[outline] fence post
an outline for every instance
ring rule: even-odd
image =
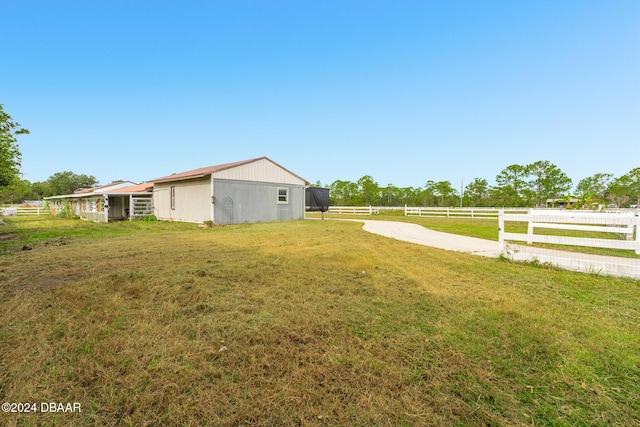
[[[636,250],[636,254],[640,254],[640,217],[638,213],[636,213],[634,217],[635,221],[635,230]]]
[[[527,244],[532,244],[534,230],[533,221],[533,216],[529,212],[528,219],[528,223],[527,240]]]
[[[503,255],[505,247],[504,242],[504,211],[499,209],[498,213],[499,223],[498,222],[499,232],[499,253]]]

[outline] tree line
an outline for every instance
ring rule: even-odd
[[[475,207],[541,207],[562,205],[589,208],[597,204],[614,204],[621,207],[640,204],[640,166],[619,177],[615,177],[612,173],[598,173],[580,180],[572,193],[573,182],[559,167],[545,160],[525,165],[514,164],[506,167],[495,178],[496,185],[491,186],[485,178],[476,178],[462,189],[462,194],[448,181],[427,181],[423,187],[398,187],[391,184],[380,186],[371,175],[366,175],[355,182],[338,180],[329,185],[331,204],[339,206],[400,206],[449,207],[454,206]]]
[[[542,207],[559,204],[590,207],[595,204],[615,204],[621,207],[640,205],[640,166],[619,177],[609,173],[597,173],[578,182],[572,194],[572,181],[556,166],[547,161],[539,161],[528,165],[509,165],[495,177],[496,185],[491,186],[485,178],[476,178],[464,187],[460,201],[460,190],[455,188],[450,181],[427,181],[423,187],[398,187],[391,184],[380,186],[371,175],[366,175],[355,182],[336,180],[330,186],[330,204],[340,206],[405,206],[444,207],[455,206],[474,207]],[[33,183],[23,179],[15,179],[0,189],[0,203],[20,203],[25,200],[36,200],[55,195],[70,194],[80,188],[91,188],[99,183],[94,176],[65,171],[54,173],[46,181]]]
[[[82,174],[77,174],[70,171],[53,173],[47,180],[39,182],[33,182],[23,179],[15,179],[8,185],[4,187],[0,187],[0,202],[7,203],[21,203],[26,200],[41,200],[45,197],[66,194],[72,194],[78,189],[95,187],[99,182],[94,176]]]
[[[485,178],[476,178],[460,192],[448,181],[427,181],[423,187],[397,187],[392,184],[381,186],[368,174],[355,182],[336,180],[330,186],[330,197],[332,205],[363,206],[415,206],[518,207],[545,207],[550,199],[552,205],[564,201],[564,205],[584,206],[589,207],[596,203],[615,204],[619,206],[640,205],[640,166],[619,177],[609,173],[597,173],[578,182],[573,195],[569,194],[573,184],[571,179],[557,166],[545,160],[525,165],[514,164],[506,167],[495,177],[496,185],[491,186]],[[45,181],[32,183],[20,178],[21,156],[17,143],[17,136],[30,133],[6,113],[0,103],[0,203],[19,203],[25,200],[40,200],[45,197],[72,193],[79,188],[88,188],[99,184],[94,176],[76,174],[70,171],[56,172]]]

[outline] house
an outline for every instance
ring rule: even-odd
[[[82,219],[98,222],[106,222],[142,217],[153,214],[152,189],[152,184],[135,184],[129,181],[84,189],[80,189],[72,194],[49,197],[45,199],[54,215],[68,214],[78,216]]]
[[[305,210],[305,189],[309,183],[302,178],[266,157],[260,157],[243,161],[200,168],[151,180],[153,184],[153,197],[154,213],[158,219],[199,223],[210,221],[216,224],[230,224],[250,222],[281,221],[303,219]]]
[[[554,207],[560,207],[565,208],[580,202],[580,199],[572,197],[568,200],[566,199],[568,198],[553,198],[546,199],[546,206],[547,208]]]

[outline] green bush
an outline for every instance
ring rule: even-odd
[[[59,217],[71,219],[74,216],[71,211],[71,207],[68,201],[64,200],[63,199],[61,206],[57,209],[57,214]]]

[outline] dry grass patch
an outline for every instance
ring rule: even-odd
[[[0,308],[0,400],[15,402],[81,402],[81,414],[0,414],[2,425],[369,425],[526,425],[534,424],[638,425],[640,409],[640,300],[638,282],[544,269],[416,246],[363,232],[359,223],[301,221],[198,229],[194,226],[159,224],[157,229],[121,224],[103,226],[95,240],[77,229],[64,246],[36,243],[31,251],[14,250],[0,258],[2,304]],[[53,221],[46,239],[58,239]],[[24,239],[21,222],[9,224]]]

